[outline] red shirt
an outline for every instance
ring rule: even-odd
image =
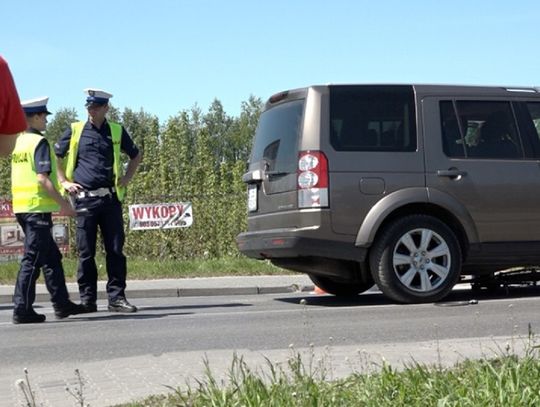
[[[10,71],[7,63],[0,55],[0,134],[15,134],[24,131],[27,126],[24,112],[22,109],[17,91]]]

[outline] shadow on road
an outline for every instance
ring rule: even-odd
[[[193,313],[189,312],[167,313],[159,313],[147,314],[139,312],[131,314],[127,313],[110,313],[106,311],[95,313],[80,315],[60,320],[51,320],[57,323],[66,322],[71,322],[69,323],[78,322],[103,321],[134,320],[146,320],[163,318],[173,316],[192,315]]]
[[[458,290],[454,291],[448,296],[442,300],[433,304],[437,306],[449,306],[470,305],[474,305],[476,302],[505,299],[509,299],[524,298],[540,296],[540,286],[527,286],[513,285],[511,286],[498,288],[493,290]]]
[[[106,310],[101,311],[101,310],[96,313],[85,314],[81,314],[74,317],[57,321],[57,322],[88,321],[105,321],[109,320],[113,321],[118,320],[142,320],[162,318],[172,316],[192,315],[194,312],[169,312],[157,313],[154,311],[168,311],[193,309],[216,308],[220,308],[243,307],[252,306],[252,304],[236,303],[229,303],[225,304],[191,305],[167,306],[140,306],[138,313],[112,313]]]
[[[487,301],[504,299],[523,298],[540,296],[540,286],[522,286],[516,285],[514,286],[502,287],[495,290],[480,290],[476,291],[471,289],[459,290],[452,291],[449,295],[442,300],[431,304],[435,306],[461,306],[474,305],[482,301]],[[306,306],[315,306],[334,307],[357,306],[396,305],[402,305],[391,300],[386,297],[379,291],[369,291],[360,295],[351,297],[339,297],[327,294],[319,295],[306,295],[293,297],[275,298],[279,301],[301,305],[302,300],[306,301]]]
[[[171,306],[143,306],[139,307],[139,310],[144,311],[148,310],[153,311],[167,310],[174,309],[194,309],[217,308],[222,308],[241,307],[245,307],[252,306],[252,304],[238,303],[228,303],[224,304],[205,304],[193,305]]]

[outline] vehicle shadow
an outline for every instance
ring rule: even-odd
[[[71,321],[88,321],[117,320],[125,320],[129,319],[133,320],[154,319],[172,316],[192,315],[195,312],[167,312],[159,313],[154,311],[167,311],[195,309],[216,308],[220,308],[243,307],[252,306],[252,304],[238,303],[229,303],[225,304],[191,305],[165,306],[140,306],[137,313],[120,313],[110,312],[106,309],[93,313],[76,315],[71,318],[61,320],[56,322]]]
[[[484,301],[506,299],[526,298],[540,296],[540,286],[524,285],[511,285],[507,286],[501,287],[495,289],[477,290],[470,289],[464,290],[455,290],[445,298],[438,302],[434,303],[434,305],[441,306],[466,305],[472,304],[473,305],[480,301]]]
[[[540,296],[540,286],[529,286],[514,285],[503,287],[493,290],[483,290],[461,289],[452,291],[449,295],[440,301],[431,304],[438,307],[451,306],[459,306],[474,305],[482,301],[488,301],[504,299],[523,298]],[[391,300],[383,295],[380,291],[373,289],[357,296],[347,297],[339,297],[328,294],[313,294],[291,297],[276,298],[275,300],[288,303],[292,303],[304,306],[342,307],[351,306],[404,305]],[[305,299],[305,305],[301,302]]]
[[[244,307],[253,306],[253,304],[241,303],[229,303],[225,304],[206,304],[192,305],[170,306],[140,306],[138,311],[144,311],[148,310],[151,311],[155,311],[175,309],[195,309],[218,308],[225,308]]]
[[[162,313],[157,313],[147,314],[139,312],[135,313],[110,313],[107,311],[98,311],[97,313],[85,314],[73,316],[73,317],[55,321],[56,322],[78,322],[101,321],[135,320],[141,320],[158,319],[173,316],[181,316],[192,315],[192,312]]]

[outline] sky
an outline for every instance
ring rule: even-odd
[[[263,100],[282,90],[327,83],[411,83],[540,86],[540,0],[456,0],[452,1],[388,0],[249,0],[96,0],[88,1],[66,0],[3,0],[0,9],[0,53],[10,65],[21,99],[49,96],[49,109],[53,112],[61,108],[75,108],[81,120],[86,117],[83,89],[89,87],[103,89],[113,94],[111,104],[120,109],[143,110],[160,118],[162,122],[182,111],[197,106],[205,113],[215,98],[221,102],[227,115],[238,116],[243,102],[252,95]]]

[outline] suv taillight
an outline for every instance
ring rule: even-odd
[[[299,154],[297,176],[298,204],[299,208],[309,208],[328,207],[328,162],[326,157],[322,151],[307,151],[301,151]]]

